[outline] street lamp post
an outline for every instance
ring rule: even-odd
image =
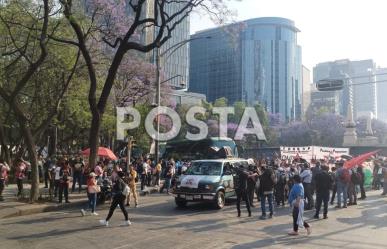
[[[161,80],[160,75],[161,68],[160,67],[160,58],[165,56],[168,52],[169,54],[166,59],[167,59],[175,52],[181,47],[190,42],[194,40],[203,39],[211,39],[210,35],[205,37],[198,37],[185,40],[178,43],[172,46],[166,50],[161,53],[160,52],[160,46],[159,44],[156,48],[156,56],[155,60],[156,68],[156,86],[155,101],[153,105],[153,106],[158,107],[160,107],[160,84]],[[155,150],[155,154],[156,164],[159,160],[159,138],[160,128],[159,115],[157,112],[156,119],[156,129]]]
[[[128,138],[127,151],[127,171],[129,174],[129,167],[131,163],[131,153],[133,140],[133,136],[129,136]]]
[[[159,45],[156,49],[156,90],[155,103],[157,107],[160,107],[160,48]],[[159,115],[157,112],[156,121],[156,128],[157,134],[156,132],[155,147],[155,154],[156,164],[158,163],[159,159],[159,136],[160,128]]]

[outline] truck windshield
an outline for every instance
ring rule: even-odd
[[[207,175],[218,176],[221,174],[222,164],[221,162],[193,162],[191,166],[188,169],[186,173],[186,175]]]

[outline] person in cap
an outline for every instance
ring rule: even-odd
[[[99,215],[95,212],[97,197],[97,193],[100,192],[100,189],[98,185],[97,184],[96,178],[96,174],[93,172],[89,174],[87,181],[87,189],[88,205],[88,209],[92,210],[91,211],[91,215]],[[82,209],[81,208],[81,213],[83,217],[86,213],[86,210]]]

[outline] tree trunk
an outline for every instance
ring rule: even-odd
[[[39,170],[37,160],[37,155],[35,143],[30,127],[24,122],[20,120],[20,124],[22,129],[23,137],[24,137],[31,165],[31,184],[30,201],[31,203],[37,201],[39,197]]]
[[[6,141],[4,129],[3,125],[0,124],[0,137],[1,153],[0,157],[2,157],[5,162],[9,165],[13,165],[11,163],[11,158],[10,151],[8,147],[9,144]]]
[[[101,122],[101,115],[97,112],[92,112],[92,120],[90,129],[89,140],[90,151],[89,162],[89,168],[93,169],[95,167],[97,158],[97,154],[99,143],[99,134]]]

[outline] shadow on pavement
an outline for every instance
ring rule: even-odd
[[[347,248],[367,248],[371,247],[378,248],[386,248],[386,245],[374,242],[367,242],[351,239],[351,237],[343,233],[358,229],[363,229],[366,227],[374,229],[379,229],[387,227],[387,211],[386,200],[382,199],[378,196],[372,196],[372,197],[363,202],[359,201],[357,206],[350,206],[347,210],[355,207],[362,212],[358,217],[340,217],[336,218],[337,221],[351,226],[338,230],[334,228],[328,232],[321,234],[315,234],[309,237],[307,236],[291,237],[286,234],[291,228],[291,218],[289,217],[289,224],[278,224],[270,225],[260,228],[259,230],[265,233],[270,237],[243,244],[239,244],[232,247],[233,249],[254,248],[262,248],[270,246],[288,247],[292,246],[297,247],[305,247],[313,248],[318,246],[327,247],[332,247],[332,242],[336,242]],[[327,214],[346,211],[342,209],[332,209],[332,207]],[[308,220],[308,223],[314,223],[317,227],[319,220]],[[339,240],[331,236],[340,234],[343,234]],[[306,216],[310,216],[309,213],[314,213],[310,210]],[[279,233],[284,235],[272,236]]]
[[[65,235],[71,234],[75,234],[79,232],[81,232],[85,230],[85,228],[78,228],[76,229],[62,230],[54,229],[46,232],[30,234],[29,235],[15,236],[8,237],[7,239],[14,240],[22,240],[35,239],[37,238],[42,239],[50,237],[55,237],[59,236],[61,237]],[[86,229],[103,229],[106,228],[99,225],[97,226],[90,226]]]

